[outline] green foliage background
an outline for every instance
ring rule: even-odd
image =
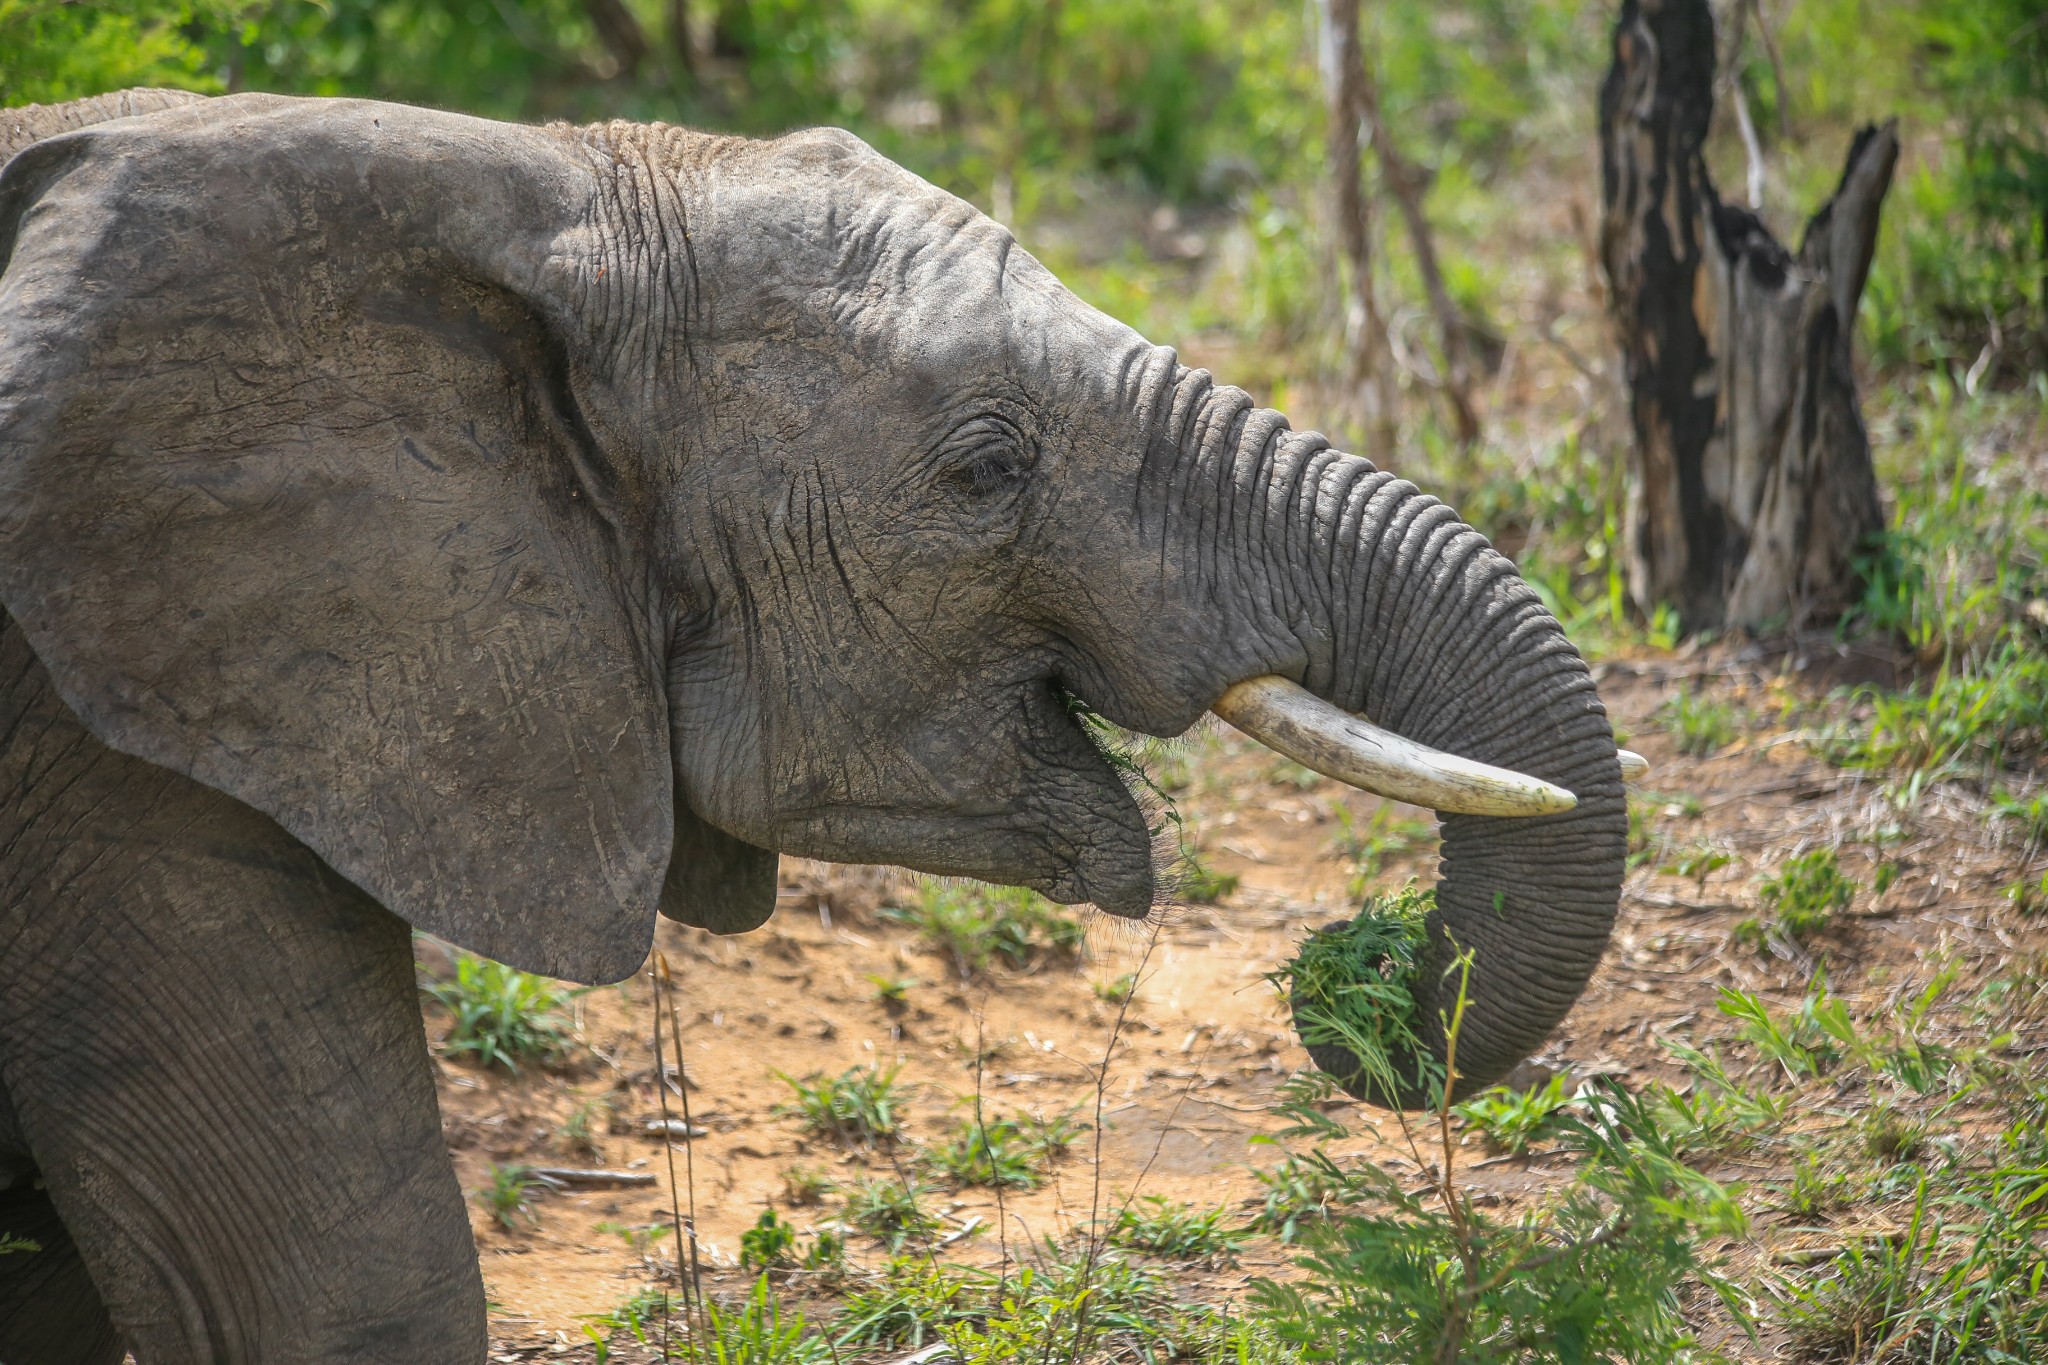
[[[393,98],[515,119],[658,119],[758,133],[821,122],[847,126],[914,169],[1022,225],[1070,208],[1106,184],[1180,208],[1229,208],[1247,227],[1240,290],[1222,292],[1222,317],[1156,307],[1159,295],[1186,295],[1136,269],[1080,285],[1107,307],[1162,335],[1212,324],[1315,353],[1331,328],[1327,257],[1313,191],[1321,166],[1321,108],[1312,8],[1292,0],[110,0],[0,0],[0,102],[49,102],[137,84]],[[1777,85],[1755,40],[1740,75],[1789,194],[1804,212],[1825,195],[1854,122],[1898,115],[1909,144],[1865,316],[1874,360],[1891,367],[1970,362],[1992,336],[2023,361],[2007,382],[2042,364],[2048,311],[2048,6],[2041,0],[1782,0],[1764,7],[1775,23],[1790,110],[1776,109]],[[1476,250],[1502,207],[1486,193],[1536,158],[1587,166],[1595,85],[1605,64],[1613,6],[1566,0],[1382,0],[1365,7],[1390,125],[1436,174],[1429,205],[1445,234],[1454,294],[1480,319],[1503,266]],[[1388,242],[1397,282],[1406,282],[1400,243]]]

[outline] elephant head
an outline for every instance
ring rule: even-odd
[[[266,813],[410,923],[524,968],[586,981],[622,978],[645,958],[656,908],[716,930],[751,928],[773,908],[775,851],[973,876],[1139,917],[1163,895],[1145,813],[1074,715],[1074,698],[1128,730],[1178,735],[1240,684],[1274,675],[1415,743],[1555,783],[1577,804],[1537,818],[1447,814],[1430,964],[1476,954],[1459,1061],[1467,1087],[1497,1077],[1560,1019],[1600,958],[1615,908],[1626,832],[1616,748],[1585,666],[1513,567],[1437,500],[1304,432],[1077,300],[991,220],[830,129],[760,143],[645,125],[530,129],[386,104],[233,96],[48,138],[8,163],[0,193],[0,594],[84,722],[106,743],[195,777]],[[1237,707],[1251,729],[1287,742],[1269,709]]]

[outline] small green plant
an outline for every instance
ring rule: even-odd
[[[1795,1162],[1790,1180],[1780,1187],[1781,1207],[1794,1216],[1810,1219],[1828,1218],[1852,1205],[1856,1195],[1856,1183],[1849,1174],[1825,1163],[1809,1153],[1800,1156]]]
[[[1138,982],[1137,973],[1126,973],[1117,977],[1092,983],[1092,991],[1098,999],[1109,1005],[1122,1005],[1132,998]]]
[[[1228,1212],[1225,1208],[1198,1209],[1157,1196],[1145,1196],[1122,1207],[1107,1229],[1106,1239],[1111,1245],[1164,1260],[1181,1261],[1216,1261],[1230,1259],[1250,1234],[1246,1229],[1227,1224]]]
[[[1703,888],[1706,880],[1713,872],[1734,863],[1733,855],[1707,842],[1697,842],[1669,852],[1669,860],[1659,869],[1667,874],[1693,880],[1696,885]]]
[[[2021,916],[2032,917],[2048,914],[2048,870],[2036,877],[2024,877],[2010,884],[2003,893]]]
[[[799,1164],[785,1168],[781,1174],[785,1203],[792,1207],[815,1207],[838,1189],[837,1183],[823,1171],[815,1167]]]
[[[781,1072],[774,1073],[796,1093],[794,1103],[776,1106],[775,1113],[796,1116],[811,1133],[850,1145],[892,1141],[900,1134],[895,1081],[901,1066],[885,1068],[869,1065],[852,1067],[837,1077],[812,1077],[801,1081]]]
[[[1544,1085],[1521,1091],[1495,1086],[1452,1108],[1452,1112],[1481,1133],[1490,1148],[1498,1152],[1521,1154],[1531,1142],[1559,1131],[1554,1116],[1574,1102],[1567,1094],[1563,1075],[1555,1075]]]
[[[1663,822],[1680,819],[1697,819],[1703,812],[1703,804],[1694,796],[1643,792],[1631,794],[1628,799],[1628,844],[1627,866],[1631,870],[1662,857],[1669,840],[1662,830]]]
[[[1708,696],[1704,691],[1695,690],[1670,697],[1658,710],[1656,720],[1673,738],[1681,752],[1694,757],[1708,757],[1730,744],[1741,734],[1746,718],[1738,708]]]
[[[889,1010],[900,1010],[908,1004],[908,992],[922,984],[914,978],[892,978],[871,974],[866,977],[873,988],[872,998]]]
[[[657,1244],[674,1235],[673,1223],[658,1222],[637,1226],[607,1220],[597,1223],[595,1231],[621,1236],[634,1258],[644,1261],[650,1259]]]
[[[650,1329],[657,1327],[670,1316],[671,1302],[667,1291],[648,1287],[613,1309],[601,1314],[582,1315],[583,1333],[593,1344],[593,1355],[596,1365],[608,1365],[620,1332],[629,1333],[636,1342],[646,1345],[650,1340]]]
[[[843,1218],[848,1225],[881,1241],[893,1254],[910,1241],[928,1239],[940,1226],[938,1219],[925,1206],[928,1188],[914,1178],[901,1181],[864,1176],[844,1196]]]
[[[962,980],[983,972],[998,958],[1017,969],[1046,959],[1077,960],[1087,934],[1083,925],[1032,891],[1011,887],[953,885],[921,878],[913,905],[884,907],[882,917],[914,927],[926,941],[949,956]]]
[[[767,1275],[758,1276],[747,1298],[735,1307],[722,1306],[714,1296],[705,1298],[705,1340],[691,1344],[691,1359],[703,1359],[707,1365],[824,1365],[833,1358],[828,1340],[810,1328],[802,1311],[784,1308],[773,1293]]]
[[[600,1096],[578,1104],[556,1130],[557,1141],[564,1150],[587,1157],[594,1157],[597,1153],[597,1130],[602,1125],[608,1124],[614,1109],[614,1103],[609,1096]]]
[[[485,1168],[489,1183],[475,1191],[475,1198],[500,1226],[508,1231],[516,1231],[522,1223],[529,1227],[538,1226],[538,1217],[529,1197],[534,1191],[545,1188],[543,1182],[533,1176],[529,1167],[518,1163],[504,1164],[492,1163]]]
[[[781,1219],[772,1208],[762,1211],[753,1227],[742,1232],[740,1238],[740,1265],[742,1269],[778,1269],[794,1264],[799,1234],[795,1228]]]
[[[1840,871],[1834,850],[1823,847],[1791,859],[1760,885],[1759,896],[1772,911],[1768,918],[1748,918],[1737,925],[1733,933],[1737,941],[1762,949],[1775,945],[1804,944],[1831,926],[1835,915],[1849,908],[1859,887]]]
[[[1415,1089],[1426,1093],[1442,1085],[1441,1065],[1422,1044],[1412,984],[1426,941],[1425,916],[1434,904],[1433,892],[1405,888],[1393,895],[1369,899],[1352,920],[1317,931],[1302,942],[1295,957],[1267,978],[1288,995],[1303,1042],[1314,1047],[1343,1047],[1358,1059],[1359,1073],[1339,1080],[1370,1085],[1391,1096]]]
[[[962,1118],[949,1140],[925,1153],[925,1160],[935,1172],[958,1184],[1005,1188],[1034,1188],[1042,1182],[1049,1163],[1064,1152],[1082,1129],[1072,1110],[1055,1118],[1009,1117],[992,1119]]]
[[[5,1233],[0,1233],[0,1255],[23,1253],[36,1253],[41,1251],[41,1245],[33,1240]]]
[[[467,953],[457,953],[454,979],[426,984],[423,993],[449,1011],[453,1023],[443,1045],[450,1055],[474,1057],[482,1066],[499,1066],[515,1074],[523,1062],[547,1062],[562,1055],[570,1039],[563,1022],[556,1013],[566,997],[552,981]]]

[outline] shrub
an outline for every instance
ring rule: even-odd
[[[567,1029],[556,1013],[566,996],[550,979],[524,973],[495,961],[466,953],[456,953],[454,979],[430,983],[423,988],[424,993],[451,1013],[452,1025],[443,1045],[451,1055],[474,1057],[482,1066],[499,1066],[516,1074],[522,1062],[543,1062],[560,1057],[570,1041]]]
[[[852,1067],[837,1077],[814,1077],[801,1081],[780,1072],[775,1074],[795,1091],[795,1102],[776,1106],[776,1113],[795,1115],[811,1133],[847,1144],[893,1141],[900,1133],[895,1082],[900,1066],[884,1069],[875,1065]]]

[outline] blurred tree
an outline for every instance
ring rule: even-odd
[[[170,85],[199,90],[217,90],[221,83],[206,48],[190,36],[195,27],[234,28],[249,8],[245,0],[105,0],[89,5],[66,0],[0,0],[0,104],[49,103],[133,86]]]

